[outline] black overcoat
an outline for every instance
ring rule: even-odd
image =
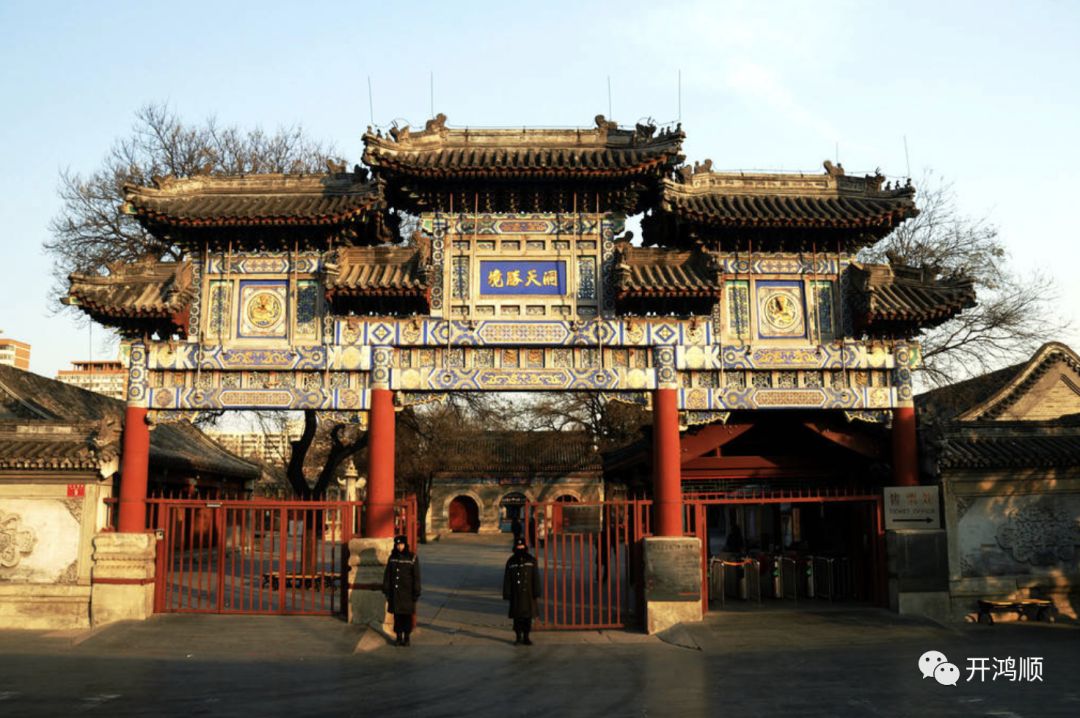
[[[506,564],[504,575],[503,598],[509,601],[509,618],[535,618],[538,613],[537,600],[541,592],[541,581],[536,558],[525,552],[510,557]]]
[[[420,566],[417,556],[409,550],[399,552],[395,550],[391,553],[384,571],[383,592],[387,600],[387,609],[389,613],[398,614],[413,614],[416,610],[416,602],[421,594],[421,585]]]

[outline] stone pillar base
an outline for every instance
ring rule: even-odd
[[[393,537],[389,538],[354,538],[349,540],[349,579],[348,620],[350,624],[365,625],[382,631],[389,635],[393,633],[392,616],[386,612],[386,599],[382,591],[382,583],[386,564],[393,549]]]
[[[646,632],[650,635],[664,631],[680,623],[689,622],[699,622],[703,620],[702,606],[700,601],[646,601]]]
[[[152,533],[120,533],[110,532],[97,534],[93,540],[93,560],[90,611],[91,625],[95,627],[122,620],[145,620],[153,614],[154,604],[154,585],[156,550],[156,536]]]
[[[701,541],[693,537],[649,537],[644,540],[644,568],[646,611],[645,627],[648,634],[658,633],[682,622],[699,622],[703,620],[702,598]]]
[[[923,616],[941,622],[946,622],[950,620],[951,607],[948,591],[929,591],[925,592],[897,592],[894,597],[890,597],[890,603],[895,602],[895,611],[902,615],[914,615]]]

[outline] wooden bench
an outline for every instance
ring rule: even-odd
[[[301,574],[290,573],[284,574],[285,588],[297,587],[304,588],[332,588],[338,581],[340,576],[331,572],[315,572],[317,573]],[[262,573],[262,586],[278,589],[282,578],[281,574],[274,572]]]
[[[993,614],[1016,612],[1021,620],[1030,620],[1054,622],[1056,618],[1056,610],[1052,602],[1046,599],[1031,599],[996,600],[981,599],[977,601],[979,609],[977,622],[988,625],[994,625]]]

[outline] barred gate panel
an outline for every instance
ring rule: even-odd
[[[184,612],[254,614],[325,615],[344,614],[347,604],[348,540],[358,532],[362,515],[361,502],[254,501],[242,500],[204,501],[167,499],[152,500],[154,524],[161,533],[158,549],[155,600],[156,612]],[[396,530],[414,538],[417,532],[415,503],[401,501],[397,508]]]
[[[618,502],[531,502],[526,505],[526,535],[538,558],[542,584],[537,629],[586,629],[619,628],[640,623],[642,615],[641,539],[649,533],[649,501],[622,501]]]

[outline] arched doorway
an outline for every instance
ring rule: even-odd
[[[479,511],[476,501],[468,496],[461,495],[454,498],[450,503],[448,509],[448,521],[451,532],[458,533],[474,533],[478,531],[480,523],[479,518]]]
[[[499,506],[499,528],[502,533],[510,532],[521,534],[523,530],[524,514],[524,507],[528,499],[525,494],[518,492],[512,492],[505,495],[501,500]]]

